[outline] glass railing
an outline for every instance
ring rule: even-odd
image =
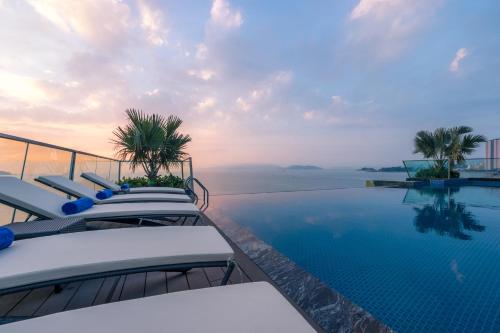
[[[191,171],[191,158],[189,157],[184,160],[175,162],[169,167],[169,173],[173,175],[177,176],[183,179],[187,179],[190,176],[192,176]],[[130,162],[126,161],[121,161],[121,178],[126,177],[130,178],[137,177],[142,177],[146,175],[142,167],[138,167],[134,170]],[[163,173],[163,169],[162,171],[159,173]]]
[[[174,162],[169,168],[168,173],[181,178],[184,180],[188,180],[191,177],[193,177],[192,166],[192,161],[191,156],[183,160]],[[129,161],[121,161],[120,166],[120,179],[127,178],[142,177],[146,176],[143,168],[139,166],[134,169]],[[195,183],[190,182],[189,186],[194,190]],[[166,171],[162,169],[159,174],[164,175]]]
[[[93,172],[107,179],[115,182],[124,177],[144,176],[144,172],[140,166],[133,172],[128,162],[84,152],[23,138],[0,133],[0,174],[10,174],[63,196],[64,194],[34,181],[40,175],[63,175],[98,191],[98,186],[84,179],[80,175],[84,172]],[[0,225],[21,221],[27,218],[26,214],[0,203]],[[185,180],[192,176],[192,161],[190,157],[175,164],[170,171]]]
[[[454,165],[453,170],[459,172],[461,178],[500,178],[500,158],[474,158],[472,159],[466,159],[463,161]],[[443,167],[447,169],[448,163],[446,160],[441,161],[435,160],[405,160],[403,162],[409,177],[415,179],[418,175],[419,171],[435,167],[438,163],[442,163]]]

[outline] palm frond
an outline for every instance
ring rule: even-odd
[[[119,126],[113,133],[114,137],[111,141],[115,146],[115,155],[120,159],[129,161],[133,172],[137,167],[142,166],[149,179],[154,179],[162,168],[167,170],[179,160],[188,154],[184,151],[191,140],[191,136],[178,133],[178,129],[182,124],[182,120],[176,116],[170,116],[166,118],[162,115],[155,114],[149,115],[144,113],[140,110],[132,109],[126,109],[126,113],[128,120],[128,124],[122,127]]]

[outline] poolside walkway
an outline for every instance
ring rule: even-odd
[[[114,277],[94,279],[66,284],[60,293],[54,293],[54,287],[47,287],[6,295],[0,297],[0,324],[84,307],[125,300],[185,290],[209,287],[219,285],[225,272],[225,268],[212,267],[214,268],[194,269],[186,273],[168,272],[155,272],[131,274]],[[228,284],[256,281],[266,281],[273,283],[265,273],[254,263],[233,243],[228,239],[235,252],[235,257],[240,269],[235,269]],[[103,228],[124,227],[123,224],[100,222],[92,222],[92,227]],[[305,317],[319,332],[323,330],[306,316]],[[293,305],[303,314],[302,310]],[[211,224],[208,219],[204,220]]]

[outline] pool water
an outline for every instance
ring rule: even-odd
[[[366,188],[303,192],[221,196],[213,196],[208,215],[223,216],[250,230],[259,238],[269,244],[328,285],[353,301],[398,332],[500,332],[500,189],[472,187],[464,187],[459,189],[410,189]]]

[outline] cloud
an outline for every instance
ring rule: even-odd
[[[349,18],[349,26],[348,39],[351,44],[362,47],[367,47],[375,51],[376,58],[385,59],[393,57],[397,55],[408,46],[412,36],[424,28],[441,4],[442,0],[421,0],[417,1],[399,0],[360,0],[350,13]]]
[[[192,76],[202,80],[207,81],[211,79],[215,76],[215,71],[208,69],[204,69],[198,70],[190,69],[192,70],[188,70],[187,73],[190,76]]]
[[[340,124],[342,121],[342,119],[338,117],[334,116],[331,116],[326,120],[328,124],[332,124],[335,125]]]
[[[352,11],[350,17],[353,20],[361,18],[368,15],[379,15],[383,16],[384,13],[391,7],[397,6],[404,1],[400,0],[360,0],[356,7]]]
[[[292,82],[293,78],[293,72],[288,70],[280,70],[282,71],[277,71],[271,74],[264,80],[258,84],[256,88],[251,91],[250,95],[253,100],[261,100],[269,97],[277,90],[288,85]]]
[[[342,97],[338,95],[335,95],[331,97],[332,103],[336,105],[343,104],[344,102],[343,103],[343,99]]]
[[[216,99],[213,97],[207,97],[197,103],[196,108],[199,113],[203,113],[208,110],[213,108],[216,104]]]
[[[247,112],[251,110],[251,105],[242,98],[243,97],[238,97],[236,100],[236,105],[238,109],[244,112]]]
[[[236,10],[232,8],[227,0],[213,0],[211,10],[210,12],[211,16],[211,21],[216,25],[221,26],[225,28],[236,28],[242,25],[243,21],[242,15],[240,10]]]
[[[314,111],[307,111],[303,113],[303,118],[306,120],[312,120],[316,118],[316,112]]]
[[[168,32],[164,25],[163,14],[161,10],[152,8],[145,0],[139,0],[138,3],[139,13],[140,11],[141,26],[147,35],[147,40],[152,44],[156,46],[161,46],[167,43],[166,36]]]
[[[157,88],[154,89],[149,91],[147,91],[146,90],[145,95],[150,96],[154,96],[159,94],[160,92],[161,91]]]
[[[461,49],[458,49],[455,55],[455,56],[449,65],[449,70],[454,73],[455,73],[459,72],[461,63],[469,53],[468,49],[464,48],[459,48]]]
[[[39,81],[31,77],[20,75],[3,70],[0,69],[0,96],[6,96],[14,99],[30,101],[32,103],[39,103],[48,101],[50,98],[50,94],[45,91],[40,85]]]
[[[196,52],[196,58],[200,60],[202,60],[206,59],[208,53],[208,49],[206,45],[207,44],[201,43],[197,45]]]
[[[30,5],[34,8],[36,12],[52,23],[65,33],[75,33],[81,37],[84,41],[96,47],[103,48],[114,48],[124,43],[127,31],[130,26],[130,10],[127,4],[120,1],[106,0],[70,1],[47,0],[27,0]]]

